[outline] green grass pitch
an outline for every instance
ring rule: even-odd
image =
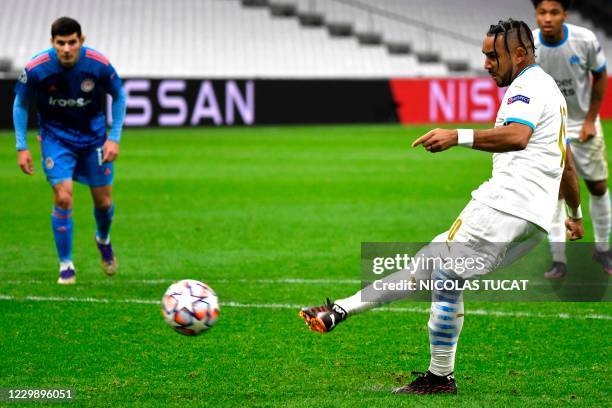
[[[351,319],[328,335],[309,332],[297,315],[299,305],[320,304],[326,296],[343,298],[358,289],[360,246],[361,241],[427,241],[448,228],[469,199],[469,193],[491,174],[491,155],[461,148],[433,156],[409,144],[427,128],[391,126],[125,130],[121,155],[116,165],[115,192],[116,214],[112,234],[121,269],[114,279],[103,276],[93,240],[94,222],[88,189],[77,184],[74,203],[76,286],[57,286],[57,266],[50,225],[52,194],[44,179],[36,141],[30,136],[37,171],[32,178],[19,173],[11,132],[0,133],[0,388],[75,388],[77,406],[310,406],[315,407],[462,406],[603,406],[611,403],[612,307],[607,303],[468,303],[456,364],[459,392],[457,396],[410,397],[390,395],[389,390],[411,380],[410,371],[428,369],[427,303],[398,303],[400,310],[371,312]],[[173,279],[200,279],[214,287],[221,299],[221,316],[215,328],[194,339],[176,334],[161,320],[159,300]],[[592,239],[592,227],[586,214],[587,239]],[[605,123],[605,133],[612,139],[612,122]]]

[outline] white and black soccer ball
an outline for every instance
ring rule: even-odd
[[[204,283],[195,280],[187,279],[176,282],[171,285],[166,291],[162,299],[162,313],[166,322],[175,330],[181,334],[194,336],[198,335],[212,327],[217,320],[220,312],[218,298],[213,289]]]

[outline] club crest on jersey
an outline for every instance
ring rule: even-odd
[[[45,167],[50,170],[51,169],[54,167],[54,162],[52,158],[51,157],[47,157],[45,160]]]
[[[528,104],[530,103],[530,98],[523,95],[516,95],[508,98],[507,103],[508,105],[518,101]]]
[[[27,82],[27,74],[25,68],[22,73],[19,75],[18,80],[20,82],[24,84],[28,83]]]
[[[580,63],[580,59],[578,55],[572,55],[569,60],[570,64],[573,65],[579,65]]]
[[[92,79],[88,78],[84,80],[83,80],[81,84],[81,90],[84,92],[90,92],[94,89],[95,85],[94,81]]]

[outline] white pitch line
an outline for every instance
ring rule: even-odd
[[[308,278],[292,278],[248,279],[240,278],[242,279],[212,279],[209,283],[213,286],[217,284],[240,283],[263,284],[291,284],[295,285],[322,284],[361,285],[362,281],[355,279],[330,279]],[[86,282],[87,285],[103,285],[124,284],[147,285],[154,285],[169,284],[179,281],[176,279],[145,279],[141,280],[135,279],[126,280],[112,279],[97,280]],[[56,280],[37,280],[10,280],[0,281],[0,285],[16,285],[45,284],[54,285]],[[571,282],[563,285],[564,288],[581,287],[609,287],[609,283],[601,281],[596,283],[582,282]],[[530,282],[527,286],[538,287],[552,287],[552,284],[548,282]]]
[[[113,299],[86,297],[29,296],[21,297],[0,294],[0,300],[13,301],[56,302],[69,302],[98,303],[107,304],[112,303],[135,304],[153,304],[157,305],[161,304],[161,300],[139,299]],[[492,310],[476,309],[466,309],[466,315],[505,317],[544,318],[550,318],[573,319],[586,320],[590,319],[597,320],[612,320],[612,316],[596,314],[578,315],[571,315],[566,313],[550,314],[523,312],[508,312]],[[273,303],[269,304],[255,303],[242,303],[229,301],[220,303],[222,307],[248,308],[267,309],[300,309],[304,305],[292,304],[281,304]],[[372,311],[379,312],[408,313],[429,313],[430,308],[400,307],[383,307]]]
[[[273,284],[353,284],[357,285],[361,283],[359,279],[315,279],[299,278],[257,279],[214,279],[210,280],[211,284],[242,283]],[[96,284],[109,285],[114,283],[123,284],[140,284],[147,285],[170,284],[178,281],[178,279],[154,279],[132,280],[122,280],[109,279],[101,281],[91,281],[86,284]],[[0,281],[0,285],[16,285],[39,284],[54,284],[56,280],[37,280],[10,280]]]

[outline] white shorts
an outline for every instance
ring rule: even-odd
[[[599,181],[608,179],[608,169],[606,149],[602,126],[600,120],[597,120],[595,124],[596,126],[596,136],[584,143],[580,143],[577,134],[568,134],[574,160],[578,173],[584,180],[593,181]]]
[[[433,245],[438,256],[455,258],[460,257],[479,257],[484,260],[484,267],[467,270],[453,272],[465,279],[475,276],[489,273],[496,269],[510,264],[535,247],[547,235],[540,227],[526,220],[494,209],[475,200],[471,200],[461,213],[449,230],[437,236],[432,242],[446,242],[450,245]]]

